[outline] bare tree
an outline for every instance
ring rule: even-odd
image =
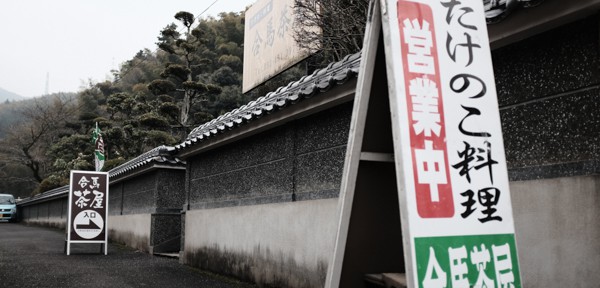
[[[311,50],[313,52],[319,52],[326,62],[338,61],[348,54],[355,53],[361,51],[367,14],[368,10],[369,0],[295,0],[294,7],[296,13],[294,29],[294,38],[300,47]]]
[[[77,108],[74,104],[74,99],[60,94],[56,94],[52,96],[41,98],[36,98],[28,104],[23,106],[19,111],[23,118],[22,122],[12,125],[4,138],[0,143],[0,163],[27,167],[31,172],[32,177],[31,181],[39,183],[45,178],[47,171],[51,164],[46,160],[48,159],[46,153],[51,145],[56,142],[63,131],[67,121],[76,115]]]

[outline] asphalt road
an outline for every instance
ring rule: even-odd
[[[152,256],[146,253],[136,251],[125,246],[109,244],[108,255],[100,254],[100,244],[72,244],[70,257],[64,254],[64,231],[54,229],[26,226],[19,224],[0,222],[0,287],[186,287],[213,287],[217,288],[250,287],[254,286],[221,276],[195,269],[185,265],[179,264],[177,259]]]

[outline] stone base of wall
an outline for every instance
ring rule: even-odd
[[[337,198],[331,199],[211,209],[186,211],[184,250],[181,254],[183,263],[224,274],[228,274],[263,285],[278,287],[322,287],[325,280],[328,262],[333,250],[337,225]]]
[[[67,219],[66,218],[54,217],[49,217],[51,218],[33,219],[23,219],[22,218],[21,223],[28,225],[33,225],[47,227],[62,229],[66,229],[66,224]]]
[[[597,285],[600,281],[600,274],[597,270],[600,265],[600,224],[600,176],[586,176],[580,177],[559,178],[527,181],[510,182],[512,202],[523,287],[588,287]]]
[[[142,251],[149,252],[150,244],[151,214],[135,214],[133,215],[110,215],[108,218],[108,222],[109,240],[113,242],[120,243]]]

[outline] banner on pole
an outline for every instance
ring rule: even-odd
[[[97,121],[96,124],[95,128],[92,133],[92,142],[94,143],[95,151],[94,149],[95,167],[95,171],[101,171],[103,167],[106,158],[105,157],[104,142],[102,136],[101,131],[98,126],[98,125]]]

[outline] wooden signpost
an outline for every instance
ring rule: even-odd
[[[102,245],[104,255],[107,255],[108,238],[107,221],[109,186],[109,177],[107,172],[77,171],[71,171],[68,211],[67,234],[65,253],[70,256],[71,246],[72,243],[97,243]]]
[[[338,213],[340,218],[334,253],[328,269],[326,287],[364,287],[368,281],[403,281],[407,287],[521,287],[508,178],[496,92],[482,0],[447,1],[403,0],[371,1],[343,175]]]

